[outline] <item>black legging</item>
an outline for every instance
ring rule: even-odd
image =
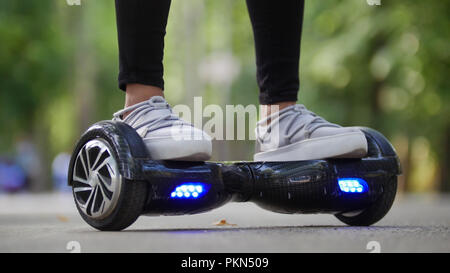
[[[261,104],[271,104],[284,101],[296,101],[299,87],[299,69],[300,43],[303,18],[304,0],[285,0],[281,1],[267,0],[247,0],[247,5],[253,28],[256,52],[257,80],[260,90],[259,100]],[[119,61],[120,65],[119,82],[119,88],[125,91],[127,83],[135,83],[157,86],[164,89],[163,72],[163,57],[164,39],[171,0],[115,0],[119,45]]]

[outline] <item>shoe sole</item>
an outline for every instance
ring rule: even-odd
[[[352,132],[349,133],[310,139],[291,144],[275,150],[257,153],[254,156],[254,161],[289,161],[312,160],[330,158],[361,158],[367,155],[367,141],[363,132]]]
[[[171,138],[164,138],[156,139],[144,139],[144,143],[146,144],[148,152],[153,160],[173,160],[196,161],[204,161],[210,159],[212,152],[212,143],[208,140],[180,140],[178,141]]]

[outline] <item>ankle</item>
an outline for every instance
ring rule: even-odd
[[[159,87],[147,85],[137,84],[128,84],[126,88],[125,108],[133,105],[147,100],[154,96],[160,96],[164,97],[164,95],[163,90]]]
[[[147,85],[139,84],[128,84],[126,88],[125,107],[125,108],[147,100],[151,98],[151,97],[158,96],[164,97],[164,95],[163,90],[159,87]],[[122,118],[124,118],[130,113],[128,112],[124,114],[123,113]]]
[[[270,116],[270,115],[280,111],[285,108],[296,104],[296,101],[287,101],[285,102],[280,102],[272,104],[265,105],[261,105],[261,119],[264,119]],[[270,120],[268,120],[267,123],[270,123]]]

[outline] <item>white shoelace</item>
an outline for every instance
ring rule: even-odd
[[[273,127],[277,128],[282,120],[288,119],[285,128],[284,132],[280,132],[286,138],[290,139],[297,134],[300,130],[305,129],[308,138],[316,129],[323,127],[331,127],[340,128],[341,126],[329,122],[324,119],[316,114],[306,109],[304,105],[300,104],[296,104],[285,108],[278,112],[270,115],[257,123],[257,134],[262,141],[267,134],[260,135],[260,127],[267,125],[266,132],[270,133]],[[304,123],[302,122],[298,122],[298,117],[302,115],[309,115],[315,118]],[[267,124],[269,119],[271,121]]]
[[[192,125],[180,119],[177,115],[173,114],[172,110],[168,103],[163,98],[159,96],[155,96],[146,101],[133,105],[117,112],[112,115],[114,116],[113,120],[118,120],[123,121],[127,123],[137,130],[143,127],[147,127],[147,132],[155,131],[162,128],[169,127],[176,125],[183,125],[192,126]],[[166,108],[167,112],[153,119],[149,119],[144,121],[143,122],[141,118],[145,115],[151,111],[156,110],[161,110]],[[131,111],[131,113],[124,119],[122,119],[122,115]],[[140,124],[134,125],[137,121],[142,121]]]

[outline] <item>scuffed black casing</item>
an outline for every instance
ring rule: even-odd
[[[282,162],[243,162],[225,163],[203,162],[159,161],[151,160],[151,155],[147,154],[145,146],[141,139],[131,127],[121,122],[103,121],[92,126],[83,136],[91,134],[100,128],[105,132],[111,145],[118,155],[119,170],[128,183],[138,180],[148,182],[148,195],[143,214],[150,215],[175,215],[199,213],[219,207],[230,201],[239,202],[253,202],[262,208],[281,213],[339,213],[364,209],[376,201],[388,189],[393,190],[387,183],[392,183],[392,178],[401,173],[399,162],[394,149],[384,136],[370,128],[359,128],[365,133],[368,143],[368,155],[361,159],[336,159]],[[209,185],[209,192],[198,199],[170,199],[170,193],[179,185],[186,182],[201,182]],[[344,194],[338,187],[337,178],[356,177],[364,179],[370,188],[367,192],[359,194]]]
[[[254,176],[254,188],[249,200],[266,209],[281,213],[335,213],[363,209],[378,199],[387,187],[387,183],[392,183],[391,177],[396,176],[401,173],[399,161],[393,148],[383,136],[374,130],[367,128],[359,128],[365,133],[368,143],[368,155],[361,159],[336,159],[290,162],[247,163]],[[342,192],[339,188],[337,178],[355,177],[364,179],[370,188],[367,192],[360,194],[350,194]]]
[[[147,201],[143,213],[147,215],[172,215],[191,214],[203,212],[219,207],[228,202],[231,198],[230,194],[222,180],[220,165],[215,163],[205,163],[166,161],[149,161],[141,161],[143,179],[149,182],[149,188]],[[170,198],[171,193],[178,185],[189,182],[201,182],[209,185],[207,194],[197,199],[178,199]]]

